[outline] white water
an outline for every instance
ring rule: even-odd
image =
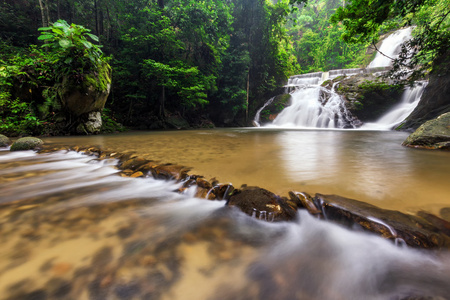
[[[175,183],[144,178],[123,178],[113,175],[116,171],[108,160],[105,164],[82,155],[58,153],[37,155],[32,152],[0,153],[0,168],[6,180],[0,183],[3,216],[0,220],[4,240],[0,253],[0,290],[5,299],[33,299],[29,295],[54,293],[54,283],[63,276],[65,285],[73,288],[64,290],[66,299],[114,299],[124,288],[134,296],[126,299],[149,299],[145,289],[148,285],[160,299],[282,299],[318,299],[367,299],[371,300],[400,299],[413,296],[441,297],[436,299],[446,299],[450,293],[450,258],[448,253],[426,253],[394,245],[379,237],[347,229],[312,217],[305,212],[299,213],[297,222],[268,223],[254,219],[235,209],[224,207],[225,201],[208,201],[174,193]],[[129,227],[134,228],[134,235],[117,239],[115,233]],[[94,259],[102,248],[111,249],[111,259]],[[63,273],[65,266],[86,272]],[[99,277],[103,280],[100,291],[93,288]],[[38,241],[29,238],[30,233],[40,233]],[[21,264],[10,264],[12,258],[16,260],[22,257]],[[27,171],[33,171],[32,176],[20,179]],[[70,215],[78,209],[84,217]],[[177,274],[176,280],[168,281],[172,274]],[[92,220],[94,212],[102,218]],[[47,195],[36,198],[44,189]],[[126,202],[131,199],[141,199],[141,202]],[[123,206],[109,206],[112,201]],[[155,263],[147,263],[151,258],[156,259]],[[45,268],[48,264],[52,267],[48,272]],[[16,164],[21,164],[21,169],[16,169]],[[6,207],[11,204],[9,215]],[[93,183],[98,188],[89,188]],[[79,186],[73,187],[74,180]],[[155,273],[159,276],[148,278]]]
[[[393,129],[399,125],[411,114],[418,104],[420,100],[426,86],[428,82],[418,82],[412,87],[407,87],[403,93],[401,101],[387,113],[374,123],[367,123],[362,126],[362,129],[389,130]]]
[[[392,59],[395,59],[398,55],[401,49],[401,44],[410,39],[411,37],[412,27],[407,27],[409,28],[402,29],[395,32],[388,36],[382,43],[379,50],[376,55],[373,61],[369,64],[368,68],[379,67],[384,67],[392,65]]]
[[[275,98],[276,97],[272,97],[259,109],[255,115],[254,122],[254,124],[258,127],[260,127],[260,115],[264,108],[271,104]]]
[[[315,85],[309,86],[302,86],[298,88],[292,94],[291,105],[283,110],[273,121],[273,125],[278,127],[297,128],[342,128],[351,126],[351,117],[344,104],[340,96],[334,92],[334,85],[331,90]]]
[[[342,75],[349,76],[370,72],[383,72],[383,68],[388,68],[392,63],[392,58],[397,57],[403,43],[411,37],[412,28],[408,27],[397,31],[393,33],[385,39],[379,49],[383,54],[378,53],[374,59],[366,69],[353,69],[331,70],[327,72],[318,72],[292,76],[289,80],[286,86],[286,91],[291,93],[292,97],[292,104],[284,109],[269,126],[284,128],[322,128],[331,129],[356,128],[354,118],[346,108],[343,99],[334,90],[334,85],[331,91],[320,86],[325,80],[335,78]],[[415,108],[420,100],[423,90],[426,85],[425,83],[419,83],[413,88],[406,88],[401,100],[399,104],[394,107],[384,116],[376,122],[363,125],[361,129],[380,130],[389,130],[400,124]],[[254,122],[259,128],[259,117],[262,110],[274,100],[270,99],[258,112]]]

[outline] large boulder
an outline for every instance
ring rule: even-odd
[[[40,139],[35,137],[24,137],[15,141],[12,145],[10,149],[10,151],[12,151],[33,150],[37,148],[42,145],[43,145],[44,142]]]
[[[425,217],[406,214],[396,211],[379,208],[373,205],[356,200],[334,195],[328,195],[316,194],[314,201],[318,207],[322,210],[324,218],[352,228],[359,228],[363,230],[375,233],[387,239],[393,240],[397,243],[405,243],[411,247],[430,248],[448,248],[450,245],[450,237],[443,228],[447,229],[448,222],[433,215],[432,222],[429,221],[429,214],[425,213]],[[437,227],[435,223],[440,223]]]
[[[404,146],[412,147],[416,148],[433,149],[439,149],[450,150],[450,112],[443,114],[437,118],[426,122],[422,125],[406,139],[403,143]]]
[[[10,139],[4,135],[1,135],[0,133],[0,147],[6,147],[10,145],[11,143]]]
[[[369,73],[365,74],[360,74],[348,77],[338,77],[330,81],[324,82],[323,86],[330,88],[333,83],[337,83],[335,87],[336,92],[342,96],[343,96],[346,101],[346,106],[352,115],[356,117],[363,122],[374,122],[387,112],[391,108],[401,100],[401,96],[403,92],[403,86],[393,84],[388,80]]]
[[[90,74],[84,74],[84,78],[78,81],[72,78],[65,77],[58,91],[60,96],[62,105],[65,110],[76,116],[80,116],[84,114],[103,109],[110,91],[111,85],[111,68],[107,63],[103,63],[97,72]]]
[[[83,78],[65,77],[58,90],[60,96],[62,109],[69,117],[66,119],[73,120],[77,134],[90,134],[99,132],[102,124],[101,113],[104,107],[110,92],[111,84],[111,67],[106,62],[100,65],[99,69],[88,74],[79,75]]]
[[[433,70],[430,75],[428,84],[417,106],[411,114],[410,114],[402,125],[401,129],[403,130],[412,131],[418,128],[422,124],[427,121],[435,118],[445,113],[450,112],[450,48],[447,52],[434,62]]]
[[[227,202],[227,206],[233,206],[237,207],[245,213],[251,216],[262,220],[271,221],[286,221],[294,219],[296,216],[296,212],[298,208],[297,204],[284,198],[278,196],[270,191],[257,187],[243,187],[243,188],[235,190]]]

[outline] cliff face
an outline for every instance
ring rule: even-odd
[[[450,48],[441,58],[434,63],[435,66],[433,71],[430,75],[429,82],[416,109],[407,118],[403,124],[402,129],[403,130],[411,131],[417,129],[422,124],[427,121],[435,118],[445,113],[450,112]]]

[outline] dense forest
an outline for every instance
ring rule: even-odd
[[[289,76],[300,73],[366,66],[372,57],[378,38],[389,31],[409,25],[416,25],[415,38],[405,45],[403,54],[395,66],[399,68],[406,65],[414,71],[413,78],[424,77],[433,67],[433,62],[445,57],[449,44],[449,0],[380,1],[356,0],[351,1],[333,0],[205,0],[201,1],[185,0],[3,0],[0,9],[0,132],[11,135],[83,133],[87,130],[76,130],[78,124],[90,117],[84,114],[88,109],[68,113],[63,99],[70,89],[93,86],[97,92],[96,101],[101,102],[96,109],[102,112],[102,132],[122,130],[123,126],[138,129],[151,129],[249,125],[256,110],[270,97],[279,93]],[[102,93],[107,95],[108,100],[101,98]]]

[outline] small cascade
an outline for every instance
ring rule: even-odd
[[[292,104],[281,112],[273,122],[273,125],[280,127],[320,128],[354,128],[352,121],[353,118],[350,113],[346,108],[343,100],[334,90],[335,85],[329,90],[316,84],[315,86],[300,86],[292,94]]]
[[[381,46],[374,59],[368,66],[368,68],[392,66],[392,58],[396,58],[400,52],[402,44],[411,38],[412,29],[413,28],[409,27],[404,29],[398,30],[390,35],[383,41]]]
[[[260,127],[260,115],[264,108],[271,104],[275,98],[276,97],[272,97],[259,109],[255,115],[255,117],[253,123],[255,126],[256,127]]]
[[[367,123],[362,126],[362,130],[363,129],[388,130],[393,129],[399,125],[403,121],[411,114],[419,102],[426,86],[428,82],[424,81],[416,82],[416,84],[412,87],[407,87],[403,93],[401,101],[387,113],[374,123]]]

